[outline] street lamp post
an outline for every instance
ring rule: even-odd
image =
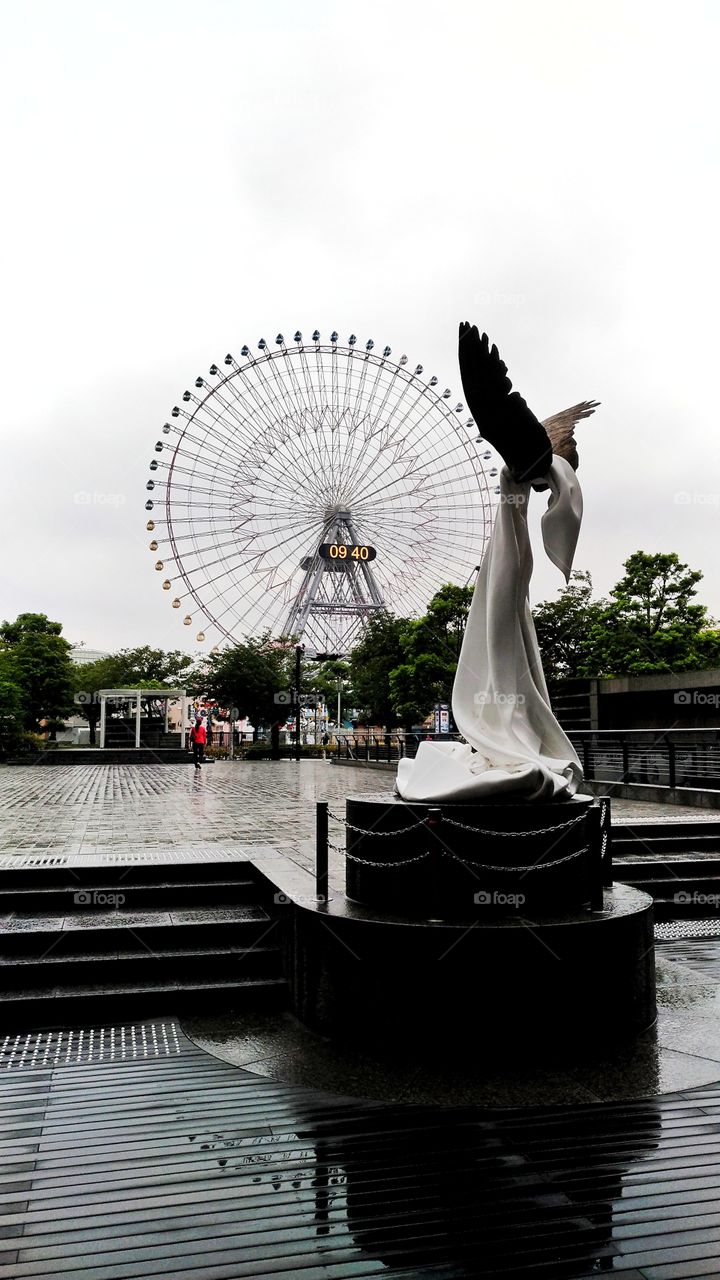
[[[301,660],[304,649],[304,645],[297,645],[295,649],[295,686],[294,691],[295,713],[295,760],[299,761],[301,757],[300,718],[301,669]]]

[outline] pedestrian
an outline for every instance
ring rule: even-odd
[[[207,737],[206,729],[199,714],[190,732],[190,741],[192,745],[194,762],[196,770],[201,768],[204,756],[204,748],[206,743]]]
[[[213,739],[213,726],[212,715],[210,714],[207,719],[206,729],[206,733],[207,743],[208,747],[212,745]]]

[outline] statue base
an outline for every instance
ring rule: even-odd
[[[295,904],[288,970],[295,1014],[313,1030],[363,1047],[424,1056],[459,1054],[465,1063],[474,1058],[569,1053],[577,1047],[605,1050],[609,1044],[630,1040],[654,1024],[656,1016],[652,898],[623,884],[610,888],[609,803],[582,796],[556,804],[410,804],[381,795],[347,799],[347,897],[315,905]]]
[[[605,892],[604,910],[535,918],[501,917],[450,923],[419,922],[334,900],[325,911],[299,905],[295,911],[290,979],[295,1014],[308,1026],[323,1035],[377,1053],[410,1054],[418,1059],[455,1055],[465,1064],[522,1054],[524,1060],[589,1051],[605,1052],[609,1046],[629,1041],[654,1024],[656,1017],[652,898],[630,886],[618,885]]]
[[[346,804],[347,837],[346,894],[351,901],[416,918],[432,919],[487,918],[489,913],[568,912],[586,905],[601,905],[603,876],[598,845],[600,806],[591,796],[578,796],[563,802],[539,804],[515,802],[419,804],[384,795],[348,797]]]

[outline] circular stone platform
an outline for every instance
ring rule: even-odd
[[[627,1041],[653,1025],[656,1017],[652,898],[623,884],[605,892],[603,911],[536,917],[518,915],[459,921],[423,922],[337,902],[324,911],[301,905],[295,906],[290,974],[294,1012],[308,1027],[334,1038],[373,1047],[419,1044],[425,1055],[434,1042],[440,1051],[493,1058],[519,1052],[541,1056],[545,1048],[584,1045],[606,1050],[609,1044]]]

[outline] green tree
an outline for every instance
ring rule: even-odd
[[[257,731],[260,725],[274,724],[279,718],[277,706],[274,702],[274,694],[292,684],[291,664],[294,659],[294,647],[265,634],[261,637],[249,638],[243,643],[209,656],[197,681],[198,690],[224,707],[237,706],[241,718],[248,717]]]
[[[687,671],[716,666],[720,661],[720,634],[704,606],[695,602],[696,588],[703,575],[681,562],[675,553],[649,554],[638,550],[625,561],[625,575],[610,593],[612,598],[600,611],[591,625],[583,674],[593,676]]]
[[[132,649],[125,649],[92,662],[74,664],[73,693],[95,693],[101,689],[118,688],[141,689],[185,687],[193,691],[196,674],[193,658],[179,650],[166,652],[146,645]],[[96,731],[100,716],[99,703],[75,704],[75,712],[89,722],[91,746],[96,744]],[[149,715],[153,715],[153,700],[148,698],[146,708]]]
[[[394,710],[403,723],[408,726],[424,718],[437,702],[450,702],[453,685],[474,588],[445,584],[433,597],[424,616],[405,624],[401,634],[402,661],[390,674],[390,692]]]
[[[21,689],[12,681],[3,677],[2,670],[0,665],[0,759],[12,753],[24,729],[24,715]]]
[[[50,621],[45,614],[22,613],[14,622],[5,621],[0,626],[0,668],[20,692],[23,726],[26,730],[36,731],[42,720],[53,725],[70,710],[72,703],[73,667],[69,655],[71,646],[62,636],[62,623]]]
[[[403,662],[404,655],[401,643],[401,638],[406,622],[383,610],[379,610],[371,615],[366,624],[360,641],[351,653],[350,668],[353,694],[360,719],[366,723],[383,725],[389,728],[398,722],[391,695],[390,680],[391,672]]]
[[[131,649],[124,649],[106,659],[101,659],[100,664],[105,663],[109,664],[106,669],[112,673],[115,683],[103,687],[132,688],[183,687],[185,682],[189,678],[194,665],[194,659],[181,650],[165,651],[146,645]]]
[[[571,574],[570,583],[560,590],[557,599],[540,603],[532,612],[545,676],[549,682],[576,677],[585,672],[590,653],[590,634],[608,602],[592,601],[592,578],[588,571],[576,571]]]

